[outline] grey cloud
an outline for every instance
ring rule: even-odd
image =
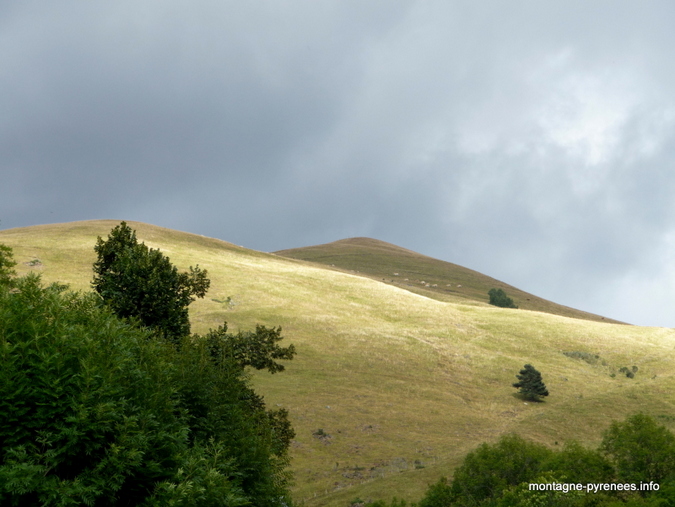
[[[670,25],[675,9],[670,2],[456,2],[192,2],[118,2],[107,4],[32,1],[4,3],[0,8],[0,216],[3,228],[77,219],[118,217],[196,232],[266,251],[331,241],[349,236],[372,236],[479,270],[554,301],[636,323],[675,325],[675,320],[648,296],[675,297],[675,270],[667,254],[675,229],[673,153],[675,146],[675,76],[670,60],[675,38]],[[631,286],[644,296],[644,303],[632,304]]]

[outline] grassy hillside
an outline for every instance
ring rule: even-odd
[[[569,317],[597,321],[618,322],[611,319],[557,304],[528,293],[495,279],[470,269],[423,255],[385,242],[369,238],[351,238],[320,245],[278,251],[274,254],[291,258],[309,261],[369,277],[429,297],[443,301],[466,303],[471,301],[488,302],[488,291],[492,288],[500,288],[506,291],[520,309],[544,312]]]
[[[256,374],[254,381],[271,407],[287,406],[297,434],[292,449],[296,499],[308,506],[346,506],[354,497],[419,499],[429,483],[451,473],[464,454],[484,441],[492,441],[511,431],[552,446],[572,438],[595,446],[611,421],[642,410],[675,430],[675,375],[675,334],[673,330],[611,324],[524,310],[499,309],[469,298],[444,301],[418,294],[389,283],[277,255],[252,251],[218,240],[129,221],[141,241],[166,253],[181,270],[196,264],[210,271],[211,292],[190,307],[194,331],[200,332],[228,320],[231,329],[250,329],[257,323],[282,326],[288,343],[295,343],[299,354],[283,374]],[[40,271],[45,281],[70,282],[74,288],[88,289],[97,235],[105,236],[118,221],[90,221],[0,231],[0,242],[13,246],[19,272]],[[527,362],[540,370],[551,394],[544,404],[525,403],[514,396],[515,373]],[[617,372],[621,366],[640,368],[632,380]]]

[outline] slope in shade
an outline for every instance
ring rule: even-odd
[[[320,245],[276,251],[277,255],[316,263],[368,277],[429,297],[443,301],[454,302],[488,302],[488,291],[493,288],[502,289],[512,298],[520,309],[544,312],[574,318],[603,322],[620,323],[615,320],[554,303],[523,291],[505,283],[473,270],[448,262],[429,257],[380,240],[358,237]]]

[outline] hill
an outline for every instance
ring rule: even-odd
[[[571,438],[596,446],[609,423],[641,410],[675,430],[675,402],[671,395],[675,387],[675,331],[577,319],[527,310],[507,310],[459,297],[452,302],[424,296],[378,280],[295,259],[250,250],[215,239],[129,221],[141,241],[164,252],[182,270],[195,263],[208,270],[212,286],[206,298],[191,305],[193,331],[202,332],[227,320],[231,330],[252,329],[257,322],[269,326],[282,325],[285,342],[295,344],[298,354],[281,374],[255,373],[254,382],[271,407],[286,406],[298,435],[292,445],[292,469],[296,477],[295,498],[304,505],[345,507],[354,497],[419,499],[430,482],[450,473],[468,451],[511,431],[553,447]],[[96,237],[105,236],[119,221],[103,220],[0,230],[0,242],[13,246],[19,272],[40,271],[45,281],[63,281],[78,289],[89,290]],[[544,403],[526,403],[514,396],[515,374],[528,362],[540,371],[551,394]],[[639,367],[633,380],[620,373],[620,367]]]
[[[551,302],[468,268],[423,255],[380,240],[359,237],[341,240],[320,245],[283,250],[274,253],[281,256],[313,262],[375,279],[415,293],[443,301],[465,303],[473,301],[487,303],[489,299],[487,293],[492,288],[501,288],[511,297],[520,309],[544,312],[569,317],[595,321],[618,322],[604,317]]]

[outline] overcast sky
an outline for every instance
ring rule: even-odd
[[[555,302],[637,324],[675,328],[675,1],[517,1],[367,1],[125,1],[105,2],[8,0],[0,4],[0,229],[99,218],[136,220],[214,237],[266,252],[360,236],[369,236],[469,267]]]

